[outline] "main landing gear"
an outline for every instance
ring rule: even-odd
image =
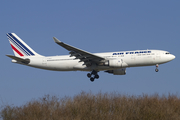
[[[98,79],[99,78],[99,74],[98,76],[97,71],[93,70],[92,72],[87,74],[87,77],[90,78],[91,83],[92,81],[93,83],[94,79]],[[93,77],[91,76],[94,75]]]
[[[158,72],[160,70],[158,69],[159,65],[157,64],[156,64],[156,68],[155,71]]]

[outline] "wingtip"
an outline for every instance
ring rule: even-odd
[[[54,41],[57,43],[61,43],[61,41],[60,41],[55,37],[53,37]]]
[[[14,55],[10,55],[6,54],[7,57],[13,56]]]
[[[6,33],[7,36],[13,33]]]
[[[13,32],[10,32],[6,33],[6,35],[11,34],[16,34]]]

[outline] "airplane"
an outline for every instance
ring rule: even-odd
[[[125,75],[126,73],[126,68],[132,67],[149,66],[156,66],[155,72],[159,72],[158,66],[161,64],[166,63],[176,58],[175,57],[175,56],[167,51],[159,50],[148,50],[150,49],[144,50],[123,51],[117,52],[95,53],[91,53],[72,46],[62,42],[57,39],[58,38],[53,37],[55,43],[56,43],[67,50],[68,50],[70,55],[52,56],[43,56],[37,53],[31,48],[20,38],[14,33],[7,33],[7,36],[14,53],[14,55],[5,55],[11,58],[13,63],[16,63],[28,66],[47,70],[60,71],[87,71],[91,72],[87,74],[87,77],[93,82],[94,80],[99,78],[98,72],[103,71],[115,75]]]

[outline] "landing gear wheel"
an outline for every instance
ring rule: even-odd
[[[87,74],[87,77],[91,79],[90,80],[92,83],[94,80],[99,78],[99,74],[98,76],[97,71],[93,70],[92,72]],[[92,77],[92,75],[93,75],[93,76]]]
[[[156,69],[154,70],[157,72],[160,70]]]
[[[95,75],[94,79],[95,78],[98,79],[99,77],[99,75]]]
[[[155,71],[158,72],[160,70],[158,69],[159,65],[157,64],[156,64],[156,68]]]
[[[88,72],[87,77],[90,78],[91,76],[90,72],[89,74]]]
[[[93,76],[92,78],[91,76],[90,81],[93,82],[94,80]]]

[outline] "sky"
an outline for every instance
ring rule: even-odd
[[[116,92],[122,94],[138,96],[144,94],[153,95],[151,94],[158,93],[159,95],[168,94],[176,94],[180,96],[180,77],[179,70],[180,66],[179,62],[180,40],[180,1],[176,0],[171,1],[167,0],[153,0],[149,1],[139,0],[129,0],[125,1],[113,0],[94,0],[88,1],[80,0],[76,1],[72,0],[63,0],[39,1],[35,0],[27,1],[13,1],[8,0],[6,1],[0,1],[0,46],[1,50],[0,55],[1,60],[0,65],[0,106],[7,105],[21,106],[32,100],[41,98],[45,95],[55,95],[61,98],[68,96],[72,97],[79,94],[83,91],[95,94],[100,92],[105,93],[109,93]],[[114,75],[103,72],[99,72],[100,78],[92,83],[87,76],[87,72],[76,71],[66,72],[61,72],[38,69],[17,64],[11,63],[11,59],[4,55],[9,54],[14,55],[6,35],[8,32],[14,32],[32,48],[38,53],[45,56],[62,55],[66,55],[70,52],[53,42],[52,36],[68,44],[92,53],[132,50],[155,49],[168,51],[177,57],[175,59],[168,63],[160,65],[158,74],[154,71],[156,66],[127,68],[127,75]]]

